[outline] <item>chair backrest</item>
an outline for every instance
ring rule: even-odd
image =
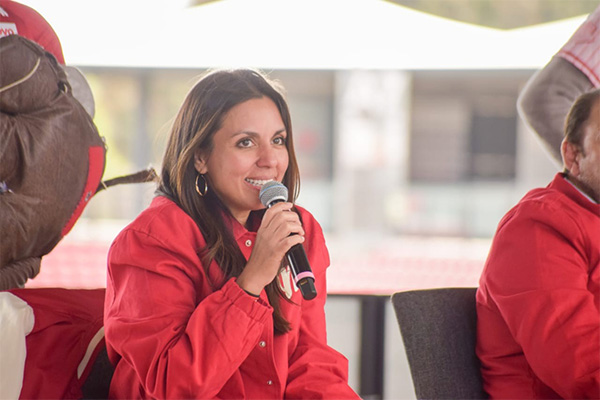
[[[82,400],[105,399],[109,399],[109,393],[110,383],[114,372],[114,368],[109,359],[107,353],[106,346],[104,345],[98,354],[96,358],[89,374],[82,386]]]
[[[402,336],[417,398],[422,399],[483,399],[487,397],[482,387],[480,364],[475,352],[476,334],[476,317],[475,298],[476,288],[441,288],[439,289],[416,290],[395,293],[392,297],[392,301]]]

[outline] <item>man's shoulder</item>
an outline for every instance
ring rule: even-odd
[[[572,232],[593,230],[600,226],[600,216],[594,216],[589,209],[583,206],[580,199],[575,199],[573,193],[566,192],[560,187],[552,184],[546,187],[534,189],[530,191],[504,216],[497,229],[501,230],[508,225],[518,226],[522,229],[539,229],[540,224],[550,226],[554,229]]]
[[[564,205],[572,202],[565,194],[551,187],[547,187],[543,188],[539,188],[533,189],[526,193],[524,197],[517,203],[516,207],[526,207],[534,209],[558,209]]]
[[[539,218],[546,219],[546,217],[553,217],[559,214],[577,214],[578,206],[564,194],[552,188],[547,187],[534,189],[530,191],[507,213],[506,217],[511,218]]]
[[[592,204],[591,200],[587,197],[572,184],[561,174],[557,174],[552,182],[547,186],[543,188],[537,188],[530,191],[523,197],[516,207],[524,207],[533,211],[537,210],[545,212],[549,210],[560,213],[566,213],[578,215],[580,214],[587,215],[587,211],[594,213],[596,207]]]

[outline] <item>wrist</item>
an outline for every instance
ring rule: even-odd
[[[260,295],[252,293],[249,291],[242,288],[242,290],[248,294],[249,295],[258,299],[260,296]]]
[[[245,292],[251,296],[259,298],[262,288],[256,285],[253,285],[243,278],[245,277],[239,276],[236,281],[239,287]]]

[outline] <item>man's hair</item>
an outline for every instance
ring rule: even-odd
[[[583,94],[577,98],[571,107],[565,121],[565,138],[567,142],[580,146],[583,145],[584,130],[592,109],[596,102],[600,101],[600,89],[596,89]]]

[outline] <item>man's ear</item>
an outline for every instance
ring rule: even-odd
[[[581,147],[575,144],[569,142],[564,139],[561,144],[561,153],[563,160],[564,165],[571,175],[578,177],[580,173],[579,162],[582,155]]]
[[[205,174],[208,170],[207,165],[207,156],[199,149],[195,151],[194,156],[194,166],[197,171],[201,174]]]

